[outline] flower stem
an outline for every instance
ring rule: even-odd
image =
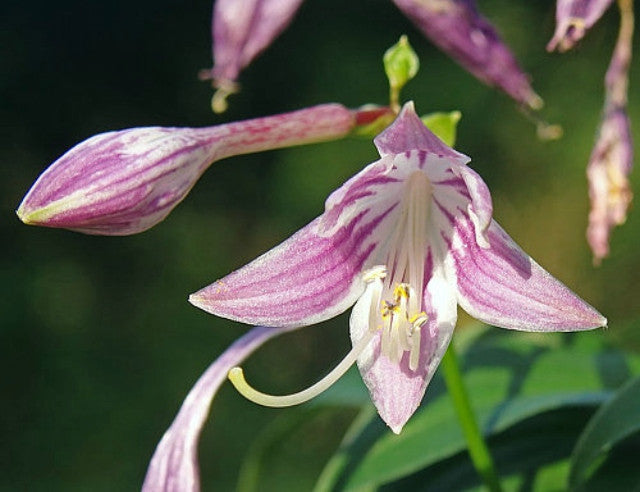
[[[502,490],[494,464],[488,448],[481,433],[469,399],[468,393],[464,384],[457,357],[452,342],[448,348],[441,362],[441,366],[448,391],[450,395],[468,445],[468,451],[475,468],[488,489],[493,492],[501,492]]]

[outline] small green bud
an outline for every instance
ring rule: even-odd
[[[403,35],[397,43],[386,51],[383,57],[383,61],[385,72],[389,81],[391,103],[392,107],[399,107],[399,94],[404,85],[417,74],[419,67],[419,60],[415,52],[409,43],[406,35]]]
[[[421,119],[427,128],[433,132],[437,136],[446,144],[451,147],[453,147],[456,139],[457,125],[461,118],[461,111],[452,111],[450,112],[435,112],[421,117]]]

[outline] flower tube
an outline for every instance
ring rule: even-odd
[[[17,211],[19,218],[27,224],[70,229],[88,234],[111,235],[127,235],[139,233],[162,221],[178,203],[182,201],[202,174],[214,162],[231,156],[345,137],[361,121],[373,118],[386,110],[353,111],[337,104],[326,104],[289,113],[203,128],[141,127],[99,134],[75,146],[46,169],[25,196]]]

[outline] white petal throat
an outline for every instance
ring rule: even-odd
[[[421,329],[428,319],[423,307],[425,266],[427,256],[429,215],[432,198],[432,186],[426,174],[421,171],[416,171],[407,178],[395,228],[390,238],[385,263],[365,272],[363,278],[370,290],[369,323],[369,331],[381,330],[381,352],[394,363],[399,363],[404,352],[410,352],[409,366],[413,371],[418,367],[420,351]]]

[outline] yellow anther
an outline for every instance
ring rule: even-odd
[[[383,301],[383,305],[381,309],[381,313],[384,320],[385,319],[397,313],[399,309],[399,307],[397,304],[386,301]]]
[[[401,284],[397,284],[394,289],[393,295],[396,302],[397,304],[402,299],[408,299],[409,297],[410,288],[408,284],[402,283]]]

